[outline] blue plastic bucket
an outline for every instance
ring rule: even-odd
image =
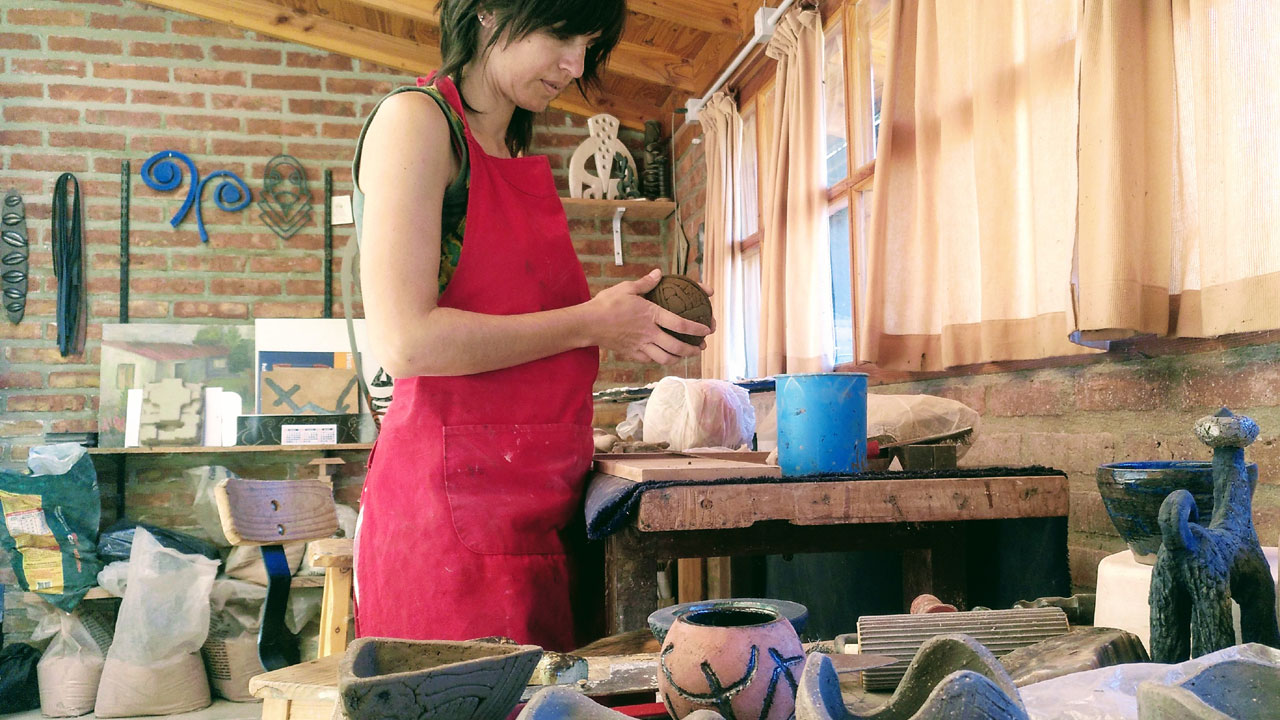
[[[865,468],[867,432],[867,375],[863,373],[810,373],[776,375],[777,436],[780,467],[784,476],[861,472]]]

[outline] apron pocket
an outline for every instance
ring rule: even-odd
[[[559,534],[582,508],[582,494],[594,447],[590,427],[566,423],[558,424],[448,426],[443,429],[444,461],[444,482],[453,528],[464,546],[479,554],[559,554],[565,551]]]

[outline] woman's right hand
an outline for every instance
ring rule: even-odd
[[[584,305],[587,315],[587,320],[595,345],[612,351],[623,359],[642,362],[651,361],[665,365],[698,354],[705,345],[705,341],[696,346],[684,343],[663,330],[663,328],[689,335],[704,336],[710,334],[711,329],[704,325],[681,317],[645,299],[643,295],[654,288],[662,276],[661,270],[656,269],[638,280],[621,282],[602,291]]]

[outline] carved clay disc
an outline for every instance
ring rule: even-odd
[[[711,304],[708,296],[696,282],[687,277],[679,275],[668,275],[663,277],[653,289],[644,295],[646,299],[680,316],[710,327],[713,318]],[[702,337],[674,332],[663,328],[670,334],[685,343],[697,345],[702,341]]]

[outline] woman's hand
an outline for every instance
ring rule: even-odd
[[[655,270],[635,281],[624,281],[602,291],[584,305],[594,337],[594,344],[611,351],[624,359],[643,362],[650,361],[665,365],[696,354],[705,346],[705,342],[693,345],[682,342],[663,330],[663,328],[689,335],[704,336],[712,333],[712,328],[681,317],[643,298],[644,294],[653,289],[662,277],[661,270]]]

